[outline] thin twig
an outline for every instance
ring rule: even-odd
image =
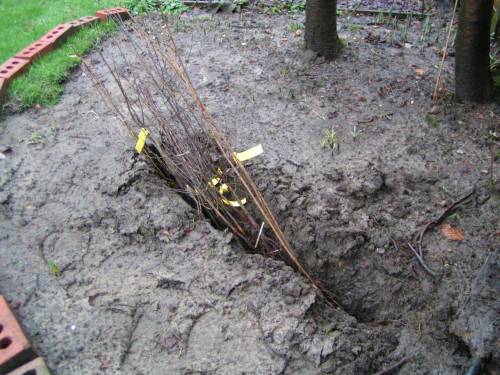
[[[420,255],[414,247],[408,242],[407,244],[410,249],[413,253],[421,265],[424,269],[426,271],[434,277],[436,276],[436,273],[428,266],[424,260],[422,255]]]
[[[427,223],[422,230],[420,234],[418,239],[417,246],[418,252],[421,257],[423,257],[422,244],[425,233],[431,228],[438,225],[456,209],[460,205],[467,201],[476,191],[475,185],[472,190],[463,197],[454,202],[443,211],[439,217]]]
[[[254,246],[255,250],[258,247],[259,241],[262,234],[263,229],[265,224],[265,222],[262,222],[261,228],[260,228],[256,242]]]
[[[454,202],[443,211],[437,218],[432,220],[425,225],[419,235],[415,247],[409,241],[407,244],[409,248],[415,256],[418,261],[424,269],[426,271],[431,275],[435,277],[437,273],[431,269],[426,263],[424,259],[423,250],[422,245],[424,236],[428,230],[440,224],[459,206],[465,202],[475,193],[476,189],[474,184],[473,189],[463,197]],[[399,249],[395,241],[393,239],[392,241],[395,246],[398,251]]]
[[[407,243],[407,244],[409,248],[422,266],[427,272],[433,276],[437,275],[436,274],[435,272],[428,267],[424,260],[410,243]],[[392,242],[395,248],[398,252],[402,252],[401,251],[397,243],[394,239],[391,239]]]
[[[444,47],[443,54],[438,72],[437,78],[434,91],[432,98],[433,102],[437,100],[438,92],[440,87],[442,69],[443,69],[445,60],[447,55],[447,51],[450,39],[456,12],[459,1],[460,0],[455,0],[455,3],[452,15],[449,26],[448,31],[446,42]]]

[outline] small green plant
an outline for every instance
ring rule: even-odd
[[[393,7],[391,6],[388,12],[388,18],[391,20],[393,16]]]
[[[412,22],[412,17],[411,15],[405,20],[407,21],[404,25],[403,33],[402,37],[403,43],[409,42],[408,41],[408,37]]]
[[[187,6],[183,4],[182,0],[125,0],[125,6],[134,14],[140,14],[158,11],[169,14],[180,14],[190,9]]]
[[[499,48],[493,49],[491,51],[489,57],[490,55],[490,70],[494,71],[495,70],[500,66],[500,59],[497,57],[500,53],[500,46]]]
[[[51,273],[56,277],[60,277],[61,276],[61,272],[59,268],[53,261],[49,260],[48,263],[49,268]]]
[[[500,1],[496,0],[494,2],[493,8],[493,12],[491,20],[490,28],[490,32],[494,38],[498,28],[498,24],[500,20]]]
[[[426,41],[429,34],[430,34],[432,25],[431,22],[430,15],[426,16],[424,23],[423,28],[421,39],[421,42],[425,42]]]
[[[178,18],[177,18],[173,20],[173,31],[177,33],[182,31],[184,29],[185,25],[182,19]]]
[[[292,3],[290,4],[288,8],[289,11],[295,13],[304,12],[305,10],[305,1],[300,1],[302,2]]]
[[[323,139],[320,141],[320,145],[322,149],[327,148],[331,149],[332,153],[332,155],[335,150],[340,153],[340,146],[341,140],[339,136],[332,126],[332,128],[330,129],[325,129],[324,131],[325,135]]]
[[[495,43],[496,35],[495,37],[495,32],[490,33],[490,42],[492,45],[492,49],[491,47],[489,55],[490,59],[490,69],[491,71],[495,71],[500,65],[500,58],[497,56],[500,56],[500,46],[493,46]]]
[[[355,33],[361,30],[362,28],[362,26],[358,24],[352,23],[350,22],[348,25],[348,29],[350,33]]]
[[[351,131],[351,135],[353,139],[353,141],[355,141],[363,135],[363,131],[359,129],[358,130],[356,126],[355,125]]]
[[[436,116],[431,113],[427,113],[425,116],[425,120],[428,125],[433,127],[437,127],[440,123]]]
[[[379,11],[378,14],[377,19],[377,23],[380,24],[384,24],[385,22],[385,12],[381,11]]]
[[[441,189],[445,195],[450,195],[450,191],[447,185],[445,184],[444,184],[440,187]]]
[[[280,7],[276,6],[273,6],[268,8],[267,13],[271,15],[275,15],[279,14],[281,10]]]
[[[46,140],[46,138],[44,134],[42,132],[38,131],[36,132],[35,132],[31,135],[30,139],[27,140],[27,144],[44,144]]]
[[[304,29],[304,25],[302,23],[298,22],[293,22],[290,26],[290,30],[294,33],[300,30]]]
[[[180,0],[162,0],[158,2],[162,3],[161,4],[161,10],[163,13],[178,14],[188,11],[190,9]]]
[[[140,14],[156,11],[159,3],[155,0],[126,0],[125,2],[125,6],[135,15]]]
[[[59,130],[57,125],[53,124],[50,127],[50,133],[51,137],[50,137],[52,145],[53,144],[55,144]]]
[[[349,45],[349,44],[348,40],[344,39],[339,37],[338,41],[339,41],[340,48],[343,49],[347,48]]]

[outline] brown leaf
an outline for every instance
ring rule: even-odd
[[[419,76],[423,76],[430,70],[427,68],[423,67],[421,68],[415,68],[414,70],[416,75],[417,74]]]
[[[454,241],[461,241],[464,239],[464,235],[462,230],[458,228],[454,228],[449,224],[443,224],[441,227],[441,231],[444,236],[449,240]]]
[[[107,369],[111,367],[111,363],[109,359],[106,358],[102,360],[101,361],[100,369],[102,370]]]

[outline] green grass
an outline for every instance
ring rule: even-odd
[[[5,61],[16,53],[42,36],[58,24],[71,21],[86,15],[94,15],[96,10],[120,5],[123,1],[117,0],[0,0],[0,62]],[[103,35],[113,29],[112,25],[101,24],[94,27],[81,30],[51,54],[45,56],[32,66],[28,74],[20,77],[11,84],[8,94],[14,101],[19,101],[22,108],[30,107],[34,104],[54,104],[63,90],[61,84],[68,77],[70,69],[78,65],[80,56],[90,49]]]
[[[12,83],[9,88],[8,94],[12,100],[16,103],[16,107],[24,108],[28,108],[36,104],[48,105],[52,105],[56,103],[63,92],[63,83],[69,76],[71,69],[79,65],[81,56],[99,42],[104,35],[116,28],[116,25],[112,23],[106,23],[96,25],[80,31],[71,37],[62,45],[51,53],[34,63],[28,73],[21,76]]]

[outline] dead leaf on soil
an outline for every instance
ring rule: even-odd
[[[419,67],[414,69],[415,74],[417,74],[419,76],[424,76],[429,70],[429,68],[421,67]]]
[[[444,236],[449,240],[454,241],[461,241],[464,239],[464,235],[462,230],[458,228],[454,228],[449,224],[443,224],[441,227],[441,231]]]
[[[105,359],[101,361],[100,369],[102,370],[107,369],[111,367],[111,363],[109,359]]]

